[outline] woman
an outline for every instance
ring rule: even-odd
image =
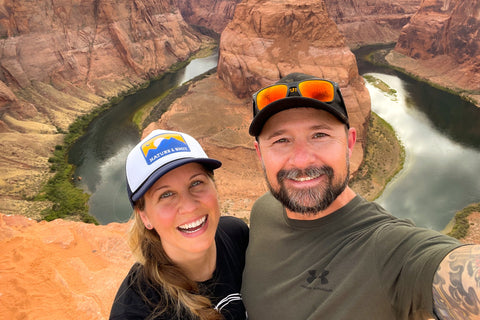
[[[132,149],[127,158],[126,165],[127,188],[129,199],[134,209],[134,224],[131,231],[130,244],[138,259],[119,288],[111,310],[110,319],[247,319],[240,293],[245,251],[248,244],[248,226],[239,219],[227,216],[221,217],[215,185],[213,179],[213,170],[221,166],[221,162],[207,157],[199,143],[192,137],[184,133],[156,129]]]

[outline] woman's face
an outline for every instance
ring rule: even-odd
[[[220,215],[216,189],[213,181],[202,166],[197,163],[189,163],[172,170],[157,180],[144,196],[145,206],[139,213],[145,226],[149,229],[155,229],[161,239],[165,251],[173,261],[185,261],[193,254],[206,252],[214,243],[214,238]]]

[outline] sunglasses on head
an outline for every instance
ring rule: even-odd
[[[275,84],[264,88],[256,92],[253,96],[253,100],[255,113],[257,113],[271,103],[289,96],[301,96],[317,100],[326,103],[333,102],[338,86],[335,82],[321,79],[312,79],[310,80],[306,80],[284,84]]]

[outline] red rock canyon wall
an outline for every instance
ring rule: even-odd
[[[233,17],[236,5],[243,0],[178,0],[178,6],[186,22],[192,25],[204,27],[220,34],[228,23]]]
[[[452,88],[460,93],[470,97],[480,106],[480,0],[467,1],[459,0],[424,0],[418,12],[411,18],[410,23],[403,28],[394,51],[388,57],[389,62],[421,77],[448,88]]]
[[[346,38],[346,44],[352,48],[368,44],[387,43],[396,42],[400,33],[401,29],[409,20],[412,15],[418,10],[421,0],[375,0],[366,2],[361,0],[334,0],[326,2],[327,11],[330,16],[336,23],[340,31]],[[201,26],[219,33],[223,30],[229,21],[232,20],[235,6],[242,1],[238,0],[178,0],[178,4],[184,18],[188,23]]]
[[[358,0],[344,1],[346,0],[331,0],[327,2],[327,11],[337,25],[340,31],[346,38],[347,45],[352,48],[364,45],[372,44],[396,42],[402,28],[409,20],[412,15],[418,10],[421,0],[400,0],[396,1],[390,0],[374,0],[370,1]]]

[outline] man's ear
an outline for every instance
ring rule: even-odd
[[[262,160],[262,158],[260,150],[259,142],[256,140],[254,143],[255,149],[258,157],[261,162]]]
[[[355,128],[349,128],[348,133],[347,140],[349,152],[349,156],[351,157],[352,155],[353,149],[356,142],[357,133]]]

